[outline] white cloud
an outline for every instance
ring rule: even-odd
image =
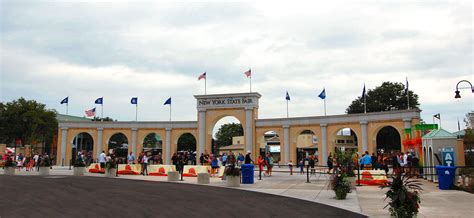
[[[455,103],[453,96],[455,85],[461,78],[473,82],[472,65],[472,2],[428,1],[419,2],[407,1],[397,2],[387,1],[350,3],[337,1],[333,3],[307,2],[287,3],[221,2],[207,3],[133,2],[99,1],[95,3],[17,1],[1,3],[1,101],[10,101],[21,96],[37,99],[62,112],[65,108],[57,102],[66,95],[71,96],[70,112],[82,116],[83,110],[94,106],[92,101],[101,95],[105,97],[104,114],[121,120],[134,119],[134,108],[129,103],[130,97],[139,95],[139,118],[145,120],[167,120],[168,110],[162,105],[168,96],[173,96],[173,118],[181,120],[196,120],[194,94],[203,94],[203,81],[197,81],[197,76],[204,71],[208,72],[208,93],[244,92],[248,90],[248,81],[242,73],[251,66],[253,73],[253,90],[262,93],[259,118],[286,117],[285,90],[291,94],[290,116],[323,115],[323,103],[316,96],[326,86],[328,114],[342,114],[351,101],[360,95],[364,83],[371,89],[385,81],[404,82],[407,75],[412,90],[419,94],[423,118],[429,122],[433,113],[446,114],[442,125],[452,130],[457,128],[457,119],[474,108],[472,93],[462,92],[463,98]]]

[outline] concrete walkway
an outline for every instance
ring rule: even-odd
[[[272,177],[262,177],[262,180],[258,180],[258,175],[255,175],[255,184],[243,184],[236,189],[265,193],[294,198],[320,203],[333,206],[372,217],[389,217],[388,209],[383,209],[388,201],[384,201],[386,189],[382,190],[374,186],[362,186],[349,193],[346,200],[336,200],[334,192],[327,187],[329,182],[327,175],[315,175],[310,177],[310,183],[306,183],[306,175],[300,175],[297,173],[291,176],[287,173],[274,173]],[[450,190],[439,190],[436,184],[422,180],[424,190],[421,195],[422,201],[420,211],[417,217],[465,217],[474,214],[474,208],[471,203],[474,202],[474,195],[466,192]],[[166,181],[167,177],[153,176],[146,176],[120,175],[118,179],[146,180],[151,181]],[[72,171],[67,168],[55,168],[51,172],[52,175],[72,175]],[[212,177],[210,186],[225,187],[225,182],[218,178]],[[175,182],[178,183],[185,183],[196,184],[198,179],[191,177],[185,177],[183,181]],[[27,172],[23,171],[16,174],[19,175],[37,175],[37,172]],[[101,174],[91,174],[87,173],[86,176],[103,177]],[[0,168],[0,174],[3,174],[2,170]]]

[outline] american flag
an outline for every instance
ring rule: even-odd
[[[206,79],[206,72],[205,72],[199,76],[198,79],[198,80],[205,79]]]
[[[92,108],[94,109],[86,110],[85,113],[88,118],[89,117],[95,116],[95,112],[96,108]]]
[[[243,73],[247,76],[245,77],[251,77],[251,69],[247,70],[249,71],[247,71]]]

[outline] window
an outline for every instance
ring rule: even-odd
[[[346,141],[339,139],[335,141],[337,142],[335,143],[341,143],[342,144]]]

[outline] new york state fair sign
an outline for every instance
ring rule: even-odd
[[[239,108],[258,107],[258,99],[262,96],[257,93],[237,93],[235,94],[230,94],[208,95],[196,95],[195,97],[197,100],[197,108],[200,109],[225,108]]]

